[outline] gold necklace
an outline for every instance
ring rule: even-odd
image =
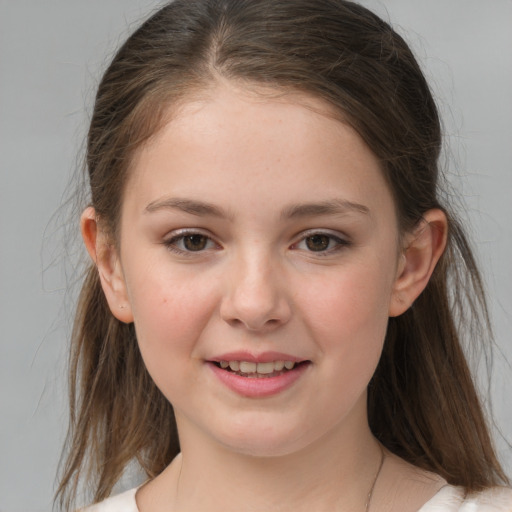
[[[374,489],[381,472],[384,463],[385,457],[385,453],[381,445],[379,443],[379,445],[381,452],[381,458],[378,470],[375,477],[369,492],[367,498],[365,509],[365,512],[368,512],[370,507],[371,501],[373,494]]]

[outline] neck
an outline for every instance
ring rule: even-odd
[[[155,506],[159,501],[162,510],[172,510],[178,512],[187,510],[228,512],[242,510],[246,511],[279,510],[309,511],[316,510],[365,511],[369,492],[374,482],[381,460],[381,450],[365,422],[365,427],[337,429],[301,450],[277,457],[260,457],[239,453],[211,441],[189,425],[180,430],[182,453],[153,483],[158,486],[159,499],[153,502],[153,510],[160,510]]]

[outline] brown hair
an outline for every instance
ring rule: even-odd
[[[489,326],[481,278],[462,228],[440,200],[438,162],[441,146],[441,130],[436,106],[421,70],[403,39],[386,23],[360,5],[341,0],[178,0],[163,7],[140,27],[119,50],[100,82],[88,136],[87,159],[92,205],[115,243],[123,190],[134,152],[160,128],[165,110],[195,92],[210,87],[219,78],[309,94],[328,102],[344,121],[354,127],[381,162],[382,169],[393,193],[401,227],[405,231],[416,225],[429,208],[442,208],[449,217],[448,246],[425,290],[409,311],[397,318],[391,318],[382,357],[369,389],[368,406],[371,431],[387,448],[419,467],[438,473],[449,482],[473,491],[508,481],[496,458],[485,420],[461,345],[466,322],[479,328],[470,335],[479,343]],[[81,292],[72,337],[70,381],[71,414],[67,456],[58,493],[61,505],[71,503],[81,475],[93,483],[95,501],[107,497],[129,461],[136,459],[151,478],[161,472],[180,450],[172,408],[149,377],[138,350],[133,325],[124,325],[112,315],[102,292],[96,268],[90,267]]]

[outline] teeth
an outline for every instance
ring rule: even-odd
[[[240,363],[240,372],[245,373],[252,373],[256,372],[257,368],[257,364],[252,362],[248,362],[242,361]]]
[[[278,361],[262,363],[249,362],[245,361],[220,361],[220,366],[223,370],[229,367],[231,371],[249,374],[255,373],[265,375],[271,374],[275,372],[280,372],[284,369],[290,370],[293,369],[296,363],[291,361]]]
[[[240,362],[238,361],[230,361],[229,364],[231,370],[236,372],[240,370]]]
[[[269,362],[267,363],[258,363],[257,365],[256,372],[260,374],[269,374],[274,372],[274,364],[273,362]]]
[[[282,371],[285,365],[284,361],[277,361],[275,362],[274,363],[274,367],[275,371]]]

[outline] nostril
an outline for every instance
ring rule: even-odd
[[[265,331],[269,329],[277,327],[282,322],[278,319],[261,320],[259,319],[245,319],[245,320],[238,318],[229,318],[224,320],[233,327],[243,327],[250,331]]]

